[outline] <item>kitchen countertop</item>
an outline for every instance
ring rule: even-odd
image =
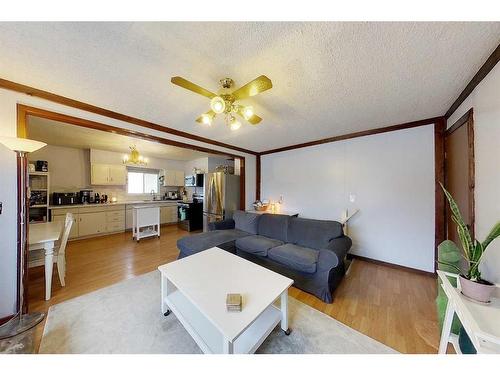
[[[150,201],[139,200],[135,201],[121,201],[113,203],[102,203],[84,204],[62,205],[50,205],[48,209],[62,209],[75,208],[92,207],[96,207],[98,206],[107,207],[125,205],[149,204],[156,204],[173,203],[182,202],[182,200],[160,200]]]

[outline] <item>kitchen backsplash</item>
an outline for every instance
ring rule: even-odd
[[[94,186],[89,187],[89,189],[92,189],[94,194],[99,192],[99,195],[106,194],[108,197],[108,202],[111,198],[116,197],[117,201],[147,200],[151,198],[151,194],[128,194],[125,189],[107,186]],[[157,196],[164,196],[167,191],[179,191],[172,187],[160,187],[160,190]]]

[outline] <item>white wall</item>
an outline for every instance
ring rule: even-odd
[[[475,232],[478,240],[483,241],[495,223],[500,220],[500,63],[491,71],[460,106],[448,120],[448,127],[452,125],[465,113],[473,107],[474,124],[475,170]],[[498,239],[488,247],[481,269],[483,278],[493,282],[500,283],[500,239]]]
[[[148,164],[143,168],[160,169],[170,169],[183,171],[188,161],[173,160],[161,158],[152,157],[146,154],[140,154],[148,159]],[[123,157],[124,153],[115,152],[103,150],[92,149],[90,152],[90,163],[117,164],[122,164]]]
[[[16,252],[17,222],[16,169],[15,154],[0,144],[0,163],[1,167],[0,180],[0,201],[3,205],[3,211],[0,218],[0,318],[9,315],[15,311],[16,279]],[[16,136],[17,118],[16,104],[19,103],[91,120],[118,127],[204,147],[211,149],[240,155],[246,157],[246,204],[250,205],[255,199],[255,156],[216,146],[211,145],[158,131],[141,127],[136,125],[65,106],[49,101],[0,88],[0,135]]]
[[[48,164],[50,175],[50,192],[74,192],[89,186],[90,182],[90,163],[89,150],[49,145],[35,152],[29,154],[29,160],[34,163],[37,160],[46,160]]]
[[[262,199],[278,200],[281,194],[284,198],[282,210],[299,212],[300,216],[309,218],[339,220],[343,210],[359,208],[360,212],[349,223],[349,234],[353,240],[352,253],[374,259],[432,272],[434,268],[434,185],[434,125],[363,137],[262,156]],[[355,195],[355,203],[350,202],[349,195]]]
[[[208,171],[208,157],[202,157],[204,158],[200,158],[189,161],[184,164],[184,171],[186,175],[193,175],[193,169],[196,168],[202,171],[202,173],[207,173]]]

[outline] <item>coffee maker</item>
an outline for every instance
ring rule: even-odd
[[[84,189],[86,190],[81,190],[79,195],[81,204],[85,204],[94,203],[94,199],[93,190],[89,189]]]

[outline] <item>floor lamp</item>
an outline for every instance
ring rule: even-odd
[[[17,311],[14,317],[0,327],[0,339],[7,339],[23,333],[34,327],[42,321],[44,317],[44,313],[36,313],[28,314],[24,309],[25,304],[24,297],[24,292],[27,274],[27,267],[28,245],[27,241],[28,221],[28,201],[30,194],[28,183],[27,154],[37,150],[45,146],[45,143],[24,138],[8,137],[0,137],[0,143],[17,153],[17,182],[18,208],[19,216],[17,221],[18,225],[17,252],[18,279],[17,282]]]

